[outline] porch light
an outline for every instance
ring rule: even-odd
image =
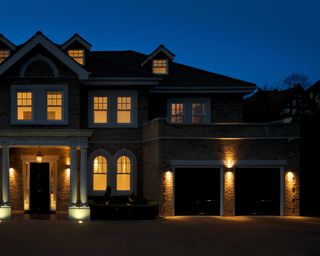
[[[43,157],[43,155],[41,151],[39,150],[36,156],[36,162],[38,163],[42,163],[44,155]]]

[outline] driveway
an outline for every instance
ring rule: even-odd
[[[113,255],[212,255],[269,255],[320,255],[320,218],[288,217],[171,217],[161,221],[96,221],[80,223],[61,220],[50,221],[46,220],[16,220],[0,223],[0,256],[21,255],[50,255],[54,256],[65,255],[76,256]]]

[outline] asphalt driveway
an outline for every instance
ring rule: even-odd
[[[52,255],[56,256],[63,255],[81,256],[106,255],[226,255],[305,255],[320,255],[320,218],[288,217],[174,217],[159,221],[96,221],[80,223],[61,220],[50,221],[46,220],[16,220],[0,223],[0,256],[21,255]]]

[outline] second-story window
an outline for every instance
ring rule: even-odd
[[[79,50],[68,50],[68,55],[71,57],[77,62],[82,65],[84,64],[84,50],[80,49],[81,50],[77,49]]]
[[[11,123],[16,125],[23,124],[33,124],[42,125],[40,124],[49,125],[64,125],[68,123],[68,86],[63,84],[57,85],[44,85],[36,84],[38,85],[15,84],[11,86]]]
[[[203,103],[192,103],[192,123],[196,124],[200,124],[205,122],[205,116],[206,118],[205,111],[205,104]]]
[[[184,121],[184,104],[182,103],[171,103],[171,122],[174,123],[183,123]]]
[[[95,96],[93,97],[94,101],[94,111],[93,115],[94,123],[97,124],[103,124],[108,122],[108,114],[107,110],[108,106],[108,97],[104,96]]]
[[[10,56],[10,50],[0,50],[0,64],[6,59]]]
[[[123,97],[119,96],[121,97],[117,97],[117,123],[121,124],[122,123],[131,123],[131,97]]]
[[[137,96],[135,92],[124,93],[103,91],[98,91],[94,92],[90,92],[89,97],[89,109],[90,107],[89,118],[92,127],[135,127],[137,124],[137,115],[136,111],[137,105]]]
[[[206,98],[178,98],[176,99],[170,99],[168,106],[168,119],[171,123],[176,124],[180,124],[184,123],[189,124],[204,124],[210,122],[210,99]]]
[[[63,116],[63,97],[62,92],[48,92],[47,95],[47,120],[61,120],[63,119],[62,114]]]
[[[32,120],[32,92],[26,92],[20,91],[22,92],[17,92],[16,96],[17,98],[17,119],[20,120],[24,121],[28,120]]]
[[[156,74],[168,74],[168,60],[166,59],[156,59],[154,60],[153,61],[153,73]]]

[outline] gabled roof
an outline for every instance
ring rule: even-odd
[[[40,32],[38,32],[26,42],[11,56],[4,62],[0,66],[0,75],[1,75],[36,46],[39,45],[43,46],[46,49],[54,56],[63,63],[75,73],[79,76],[80,79],[88,79],[89,75],[88,71],[86,70],[74,60],[68,56],[55,44],[43,34]]]
[[[307,92],[311,93],[309,92],[315,92],[320,91],[320,80],[318,81],[312,85],[312,86],[307,89]]]
[[[6,45],[12,50],[15,50],[16,48],[16,46],[4,36],[1,34],[0,35],[0,41],[4,43]]]
[[[62,44],[61,48],[64,50],[70,45],[76,41],[77,41],[83,45],[87,50],[90,50],[92,46],[92,45],[77,33],[75,33],[72,37],[67,40],[64,44]]]
[[[150,54],[149,55],[144,61],[141,65],[141,67],[145,65],[145,64],[151,60],[158,54],[161,52],[162,52],[171,60],[173,60],[175,56],[172,52],[168,50],[165,46],[161,44],[159,47],[158,47]]]

